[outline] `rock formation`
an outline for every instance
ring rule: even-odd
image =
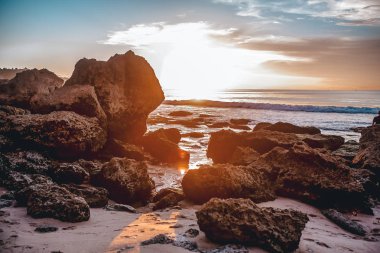
[[[199,227],[206,235],[212,241],[225,244],[228,243],[237,243],[260,246],[272,252],[291,252],[297,249],[305,225],[308,221],[307,215],[297,211],[285,209],[285,210],[270,208],[261,208],[254,204],[251,200],[245,199],[227,199],[225,200],[214,198],[202,206],[200,210],[196,212]]]

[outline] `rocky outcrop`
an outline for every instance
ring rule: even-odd
[[[245,199],[229,199],[225,200],[214,198],[202,206],[200,210],[196,212],[199,227],[206,235],[212,241],[225,244],[228,243],[239,243],[249,245],[256,245],[264,248],[272,252],[291,252],[297,249],[305,225],[308,221],[307,215],[297,211],[287,209],[283,210],[268,207],[261,208],[254,204],[251,200]]]
[[[184,195],[182,191],[180,189],[168,188],[164,188],[159,191],[153,198],[153,202],[155,202],[152,209],[155,210],[163,209],[165,208],[174,206],[184,199]]]
[[[330,155],[311,148],[304,144],[296,144],[291,149],[276,148],[264,155],[256,162],[251,165],[253,170],[257,169],[262,172],[262,166],[255,166],[261,162],[267,163],[267,172],[274,180],[277,194],[288,197],[295,198],[300,200],[320,207],[329,208],[334,207],[343,210],[359,209],[364,212],[371,213],[371,206],[368,200],[370,193],[376,194],[376,186],[373,181],[371,173],[365,170],[353,170],[335,159]]]
[[[104,128],[106,128],[106,116],[103,110],[98,101],[95,91],[94,87],[89,85],[76,85],[68,86],[66,85],[60,88],[49,94],[37,94],[32,97],[31,102],[31,112],[41,114],[46,114],[55,111],[72,111],[77,113],[77,114],[89,117],[96,117]]]
[[[155,158],[159,161],[165,163],[171,164],[182,167],[187,167],[189,162],[190,156],[188,152],[183,150],[179,148],[178,143],[181,137],[180,132],[176,129],[160,129],[156,131],[147,133],[142,139],[142,143],[144,150],[148,152]]]
[[[54,218],[62,221],[73,222],[87,221],[90,216],[90,210],[88,205],[83,198],[73,194],[63,187],[53,184],[35,184],[25,188],[17,193],[16,198],[18,204],[22,204],[26,203],[28,214],[35,218]]]
[[[278,122],[273,124],[267,123],[265,123],[260,125],[256,125],[255,130],[264,129],[270,131],[274,131],[286,133],[304,134],[308,134],[312,135],[316,134],[320,134],[321,132],[318,128],[309,126],[299,126],[295,125],[285,122]]]
[[[20,146],[32,148],[42,149],[55,155],[66,157],[77,156],[96,152],[102,148],[107,138],[106,132],[99,124],[98,119],[81,116],[73,112],[62,111],[58,111],[43,115],[39,114],[21,115],[13,115],[6,118],[4,123],[0,128],[0,133],[16,142]]]
[[[360,143],[360,147],[358,152],[353,161],[354,164],[358,167],[372,171],[377,177],[377,182],[380,182],[380,126],[376,124],[375,126],[369,127],[362,130],[361,134]]]
[[[243,132],[237,133],[230,130],[223,130],[213,133],[212,132],[207,151],[207,157],[212,158],[215,163],[225,163],[230,161],[237,147],[249,147],[261,154],[268,152],[276,147],[291,148],[295,143],[304,142],[313,148],[323,148],[329,150],[336,150],[344,143],[344,139],[339,136],[316,134],[311,135],[309,134],[303,134],[287,133],[276,131],[272,131],[264,129],[260,129],[252,132]]]
[[[355,166],[353,162],[352,162],[359,150],[359,143],[353,140],[348,140],[350,141],[345,142],[340,148],[332,152],[332,156],[333,155],[338,158],[340,158],[349,166],[353,167]]]
[[[140,137],[146,132],[146,121],[148,114],[156,108],[164,99],[164,95],[162,91],[158,80],[153,70],[147,61],[142,57],[135,55],[132,51],[128,51],[125,55],[115,55],[107,61],[98,61],[94,59],[82,59],[76,63],[73,74],[68,81],[64,84],[68,86],[75,85],[90,85],[94,87],[96,93],[101,106],[106,114],[108,123],[108,132],[111,137],[122,140],[132,140]]]
[[[146,164],[143,162],[139,162],[134,160],[123,158],[113,158],[102,166],[101,172],[93,176],[92,181],[94,184],[105,188],[109,191],[110,198],[118,203],[129,204],[136,202],[145,202],[150,198],[152,189],[154,188],[153,180],[149,177]]]
[[[99,187],[93,187],[89,185],[64,184],[62,186],[68,190],[72,193],[83,198],[91,208],[98,208],[106,206],[108,202],[108,192],[106,189]]]
[[[201,166],[196,170],[189,170],[182,179],[182,187],[186,197],[196,203],[203,203],[214,197],[223,198],[249,198],[256,202],[270,201],[275,199],[274,188],[261,171],[257,170],[253,173],[250,170],[243,166],[235,166],[227,164],[217,164],[219,165],[209,166],[207,165]],[[261,168],[263,172],[267,168]]]
[[[33,96],[37,94],[48,94],[58,88],[62,86],[64,81],[53,73],[45,69],[38,70],[36,69],[32,69],[17,73],[15,77],[4,84],[0,85],[0,104],[6,105],[10,105],[23,108],[30,109],[30,101]]]

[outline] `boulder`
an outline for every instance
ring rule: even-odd
[[[91,208],[98,208],[106,206],[108,202],[108,191],[104,188],[99,187],[95,187],[88,185],[65,184],[64,184],[60,186],[65,188],[71,192],[72,193],[83,198]]]
[[[93,184],[106,188],[109,192],[109,197],[116,202],[124,204],[130,204],[136,202],[145,202],[150,198],[152,189],[154,188],[154,184],[147,171],[146,163],[124,158],[113,158],[102,166],[101,172],[93,176],[92,180]]]
[[[253,149],[249,147],[237,147],[232,155],[231,159],[228,163],[235,165],[247,165],[251,164],[257,160],[258,158],[259,160],[260,155],[258,152]]]
[[[252,132],[241,132],[237,133],[231,130],[222,130],[217,132],[211,133],[211,135],[207,151],[207,156],[212,159],[215,163],[225,163],[230,161],[237,147],[249,147],[261,154],[266,153],[276,147],[291,148],[294,144],[302,141],[307,143],[311,148],[322,148],[330,150],[337,150],[344,142],[344,138],[339,136],[316,134],[311,135],[309,134],[301,134],[287,133],[275,131],[271,131],[264,129],[256,130]]]
[[[178,144],[178,133],[180,140],[181,136],[178,130],[169,132],[162,129],[156,130],[158,131],[148,133],[143,137],[142,142],[145,151],[149,152],[152,156],[161,162],[171,164],[182,167],[188,167],[190,157],[189,153],[179,148]]]
[[[30,101],[33,96],[37,94],[48,94],[58,88],[62,86],[64,81],[52,72],[51,72],[46,69],[36,70],[38,69],[32,69],[17,73],[15,77],[4,84],[0,85],[0,104],[10,105],[27,109],[31,108],[30,107]]]
[[[261,171],[257,170],[253,173],[251,172],[249,168],[242,166],[235,166],[228,164],[219,164],[214,166],[204,165],[195,170],[188,170],[182,181],[182,186],[185,196],[189,199],[198,204],[203,203],[214,197],[223,198],[250,198],[256,203],[275,199],[274,190],[271,184]],[[262,172],[266,169],[262,168]]]
[[[291,252],[297,249],[305,225],[309,220],[306,214],[290,209],[278,209],[267,207],[260,208],[248,199],[227,199],[225,200],[214,198],[202,206],[200,210],[196,212],[199,227],[211,241],[224,244],[229,243],[240,243],[246,245],[257,245],[271,252]]]
[[[377,177],[377,182],[380,182],[380,126],[376,124],[375,126],[369,127],[362,130],[361,134],[360,143],[360,147],[358,152],[353,161],[354,164],[358,167],[372,171]]]
[[[75,222],[87,221],[90,217],[90,208],[84,199],[72,193],[63,187],[53,184],[36,184],[28,187],[19,192],[16,199],[19,203],[26,200],[27,210],[27,214],[31,215],[34,218],[54,218],[62,221]]]
[[[155,202],[153,209],[154,210],[164,209],[165,208],[174,206],[184,199],[184,195],[182,191],[182,190],[171,188],[164,188],[159,191],[153,198],[153,202]]]
[[[273,124],[267,123],[263,123],[265,124],[258,127],[258,128],[263,129],[270,131],[274,131],[286,133],[304,134],[308,134],[312,135],[316,134],[320,134],[321,132],[318,128],[309,126],[297,126],[290,123],[284,122],[278,122]],[[255,130],[258,130],[256,127]]]
[[[142,136],[146,130],[146,121],[148,114],[154,110],[164,99],[164,95],[158,80],[153,70],[147,61],[143,57],[135,55],[131,50],[125,54],[121,55],[116,54],[106,61],[98,61],[94,59],[82,59],[76,63],[74,71],[71,77],[66,81],[65,86],[80,85],[89,85],[93,86],[97,95],[99,102],[107,117],[108,127],[108,133],[110,137],[122,140],[133,140]]]
[[[83,168],[79,165],[78,164],[64,163],[60,163],[50,169],[49,174],[54,181],[60,183],[68,183],[81,184],[85,181],[88,181],[89,177],[89,173]]]
[[[32,97],[31,102],[31,111],[34,113],[43,114],[47,114],[54,111],[72,111],[77,113],[77,114],[89,117],[96,117],[104,128],[106,128],[106,117],[105,113],[99,103],[95,91],[94,87],[90,85],[76,85],[68,86],[66,85],[62,87],[49,94],[37,94]]]
[[[57,111],[49,114],[13,115],[6,118],[4,123],[0,128],[0,134],[1,134],[15,141],[19,145],[23,147],[42,149],[55,155],[62,157],[70,157],[93,153],[101,149],[105,143],[107,135],[105,130],[101,126],[96,118],[90,118],[79,115],[73,112],[63,111]]]
[[[304,144],[296,144],[288,150],[281,148],[276,148],[264,155],[256,162],[251,165],[253,170],[257,169],[262,172],[262,167],[255,168],[256,163],[265,162],[267,165],[266,170],[275,180],[276,194],[293,198],[324,208],[337,208],[343,210],[360,210],[367,213],[372,213],[371,206],[368,199],[371,193],[376,194],[376,186],[373,181],[371,173],[365,170],[355,170],[346,166],[327,153],[323,153]]]

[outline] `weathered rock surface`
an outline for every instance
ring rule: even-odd
[[[274,189],[271,184],[261,171],[257,170],[253,174],[250,170],[243,166],[235,166],[228,164],[217,164],[219,165],[209,166],[207,165],[201,166],[196,170],[189,170],[182,179],[182,187],[187,198],[197,203],[203,203],[214,197],[223,198],[249,198],[256,202],[275,200]]]
[[[354,166],[353,162],[352,162],[359,150],[359,143],[353,140],[348,140],[350,141],[345,142],[340,148],[332,152],[333,155],[344,160],[347,165],[352,166]]]
[[[30,111],[25,109],[20,108],[7,105],[0,105],[0,119],[4,119],[6,116],[13,115],[21,115],[30,114]]]
[[[184,199],[184,195],[182,191],[182,190],[171,188],[164,188],[159,191],[153,198],[153,202],[155,202],[152,209],[155,210],[163,209],[165,208],[174,206],[178,204],[178,202],[183,200]]]
[[[304,144],[297,144],[288,150],[281,148],[276,148],[266,154],[257,162],[252,164],[252,168],[254,171],[256,163],[265,162],[269,169],[269,173],[275,181],[277,194],[297,199],[322,207],[329,208],[334,207],[343,209],[359,209],[368,213],[372,213],[368,199],[369,195],[376,192],[376,187],[372,179],[371,173],[365,170],[357,170],[351,169],[335,159],[330,155],[311,148]],[[262,168],[256,167],[260,170]]]
[[[83,85],[93,85],[101,106],[106,114],[108,123],[108,132],[111,137],[122,140],[130,140],[141,137],[146,132],[146,121],[148,114],[154,110],[164,99],[164,95],[162,91],[158,80],[153,70],[147,61],[142,57],[135,55],[132,51],[128,51],[125,55],[115,55],[107,61],[98,61],[94,59],[82,59],[76,63],[74,71],[70,79],[66,81],[65,85],[69,86],[78,84]]]
[[[64,157],[76,156],[95,152],[101,149],[106,141],[107,136],[106,132],[99,124],[97,118],[90,118],[79,115],[73,112],[61,111],[57,111],[49,114],[13,115],[6,118],[4,123],[0,128],[0,133],[9,138],[16,141],[18,145],[25,147],[42,149],[53,154]]]
[[[1,175],[0,180],[0,184],[9,190],[19,191],[28,186],[35,184],[47,183],[48,184],[53,183],[50,178],[42,175],[37,174],[33,174],[31,175],[25,174],[15,171],[10,171]]]
[[[108,192],[106,189],[99,187],[95,187],[88,185],[65,184],[64,184],[62,186],[68,190],[72,193],[85,199],[85,200],[90,207],[94,208],[98,208],[106,206],[108,202]]]
[[[79,165],[78,164],[64,163],[60,163],[52,168],[51,170],[50,168],[49,174],[54,181],[60,183],[71,183],[80,184],[89,179],[89,173],[83,168]]]
[[[258,152],[253,149],[249,147],[237,147],[232,155],[231,159],[228,163],[235,165],[248,165],[254,162],[258,159],[259,159],[260,155]]]
[[[214,198],[202,206],[200,210],[196,212],[199,227],[206,235],[210,240],[220,243],[239,243],[247,245],[256,245],[264,248],[272,252],[291,252],[297,248],[305,225],[308,221],[307,215],[297,211],[287,209],[283,210],[268,207],[266,208],[261,208],[254,204],[251,200],[245,199],[227,199],[225,200]]]
[[[136,202],[144,202],[150,198],[152,189],[154,188],[153,180],[149,177],[146,164],[143,162],[139,162],[134,160],[123,158],[113,158],[102,166],[101,172],[93,176],[92,180],[94,184],[106,188],[109,192],[110,198],[118,203],[129,204]]]
[[[16,198],[19,204],[26,203],[27,207],[27,213],[35,218],[54,218],[63,221],[74,222],[87,221],[90,216],[90,210],[88,205],[83,198],[73,194],[63,187],[53,184],[34,184],[17,193]]]
[[[363,236],[367,233],[366,232],[363,226],[356,222],[346,217],[341,213],[333,209],[326,209],[328,210],[323,210],[321,211],[323,215],[342,228],[354,234],[355,234]]]
[[[72,111],[77,113],[77,114],[89,117],[96,117],[104,128],[106,128],[106,117],[105,113],[99,103],[95,91],[94,87],[89,85],[74,85],[70,86],[66,85],[61,88],[57,89],[53,92],[49,94],[37,94],[32,97],[31,102],[31,109],[33,113],[43,114],[47,114],[54,111]]]
[[[108,160],[112,159],[114,157],[126,158],[133,159],[139,161],[148,160],[150,159],[149,155],[144,152],[142,148],[142,147],[115,139],[110,139],[109,138],[101,151],[99,151],[98,156],[99,157],[103,159]]]
[[[53,161],[49,159],[41,154],[34,151],[16,151],[18,152],[0,153],[0,171],[16,171],[29,174],[45,174],[51,169],[53,165]]]
[[[152,132],[148,133],[143,137],[142,142],[145,151],[149,152],[152,156],[161,162],[177,165],[183,167],[187,167],[189,162],[190,156],[188,152],[183,150],[179,148],[178,143],[181,137],[180,132],[176,129],[172,129],[168,130],[162,129]]]
[[[17,73],[15,77],[4,84],[0,85],[0,104],[9,105],[29,109],[30,107],[30,101],[32,97],[37,94],[48,94],[60,87],[61,87],[64,81],[53,73],[45,69],[38,70],[36,69],[32,69]]]
[[[261,154],[265,153],[276,147],[290,148],[296,143],[303,141],[307,143],[310,147],[317,148],[324,148],[330,150],[336,150],[344,143],[344,139],[339,136],[316,134],[311,135],[309,134],[301,134],[287,133],[262,129],[251,132],[243,132],[237,133],[230,130],[223,130],[213,133],[212,132],[207,151],[207,156],[213,159],[214,163],[225,163],[230,161],[237,147],[249,147]]]
[[[358,167],[372,171],[377,177],[377,182],[380,182],[380,126],[376,124],[375,126],[369,127],[362,130],[361,134],[360,143],[360,147],[358,152],[353,161],[354,164]]]

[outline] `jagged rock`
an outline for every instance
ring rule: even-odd
[[[152,209],[155,210],[163,209],[165,208],[174,206],[178,204],[178,202],[183,200],[184,198],[183,192],[181,190],[172,188],[165,188],[163,189],[162,189],[154,196],[153,201],[155,203]]]
[[[298,248],[299,241],[308,219],[307,215],[300,212],[289,209],[284,210],[267,207],[260,208],[250,200],[246,199],[227,199],[225,200],[214,198],[202,206],[196,213],[200,230],[204,232],[209,239],[215,242],[224,243],[240,243],[246,245],[257,245],[266,249],[272,252],[290,252]]]
[[[0,165],[0,170],[15,171],[30,174],[46,174],[53,165],[53,163],[51,160],[39,153],[34,151],[16,151],[18,152],[0,153],[1,160]]]
[[[107,116],[108,128],[108,132],[110,137],[122,140],[132,140],[140,137],[146,132],[146,121],[148,114],[154,110],[164,99],[164,95],[153,70],[147,61],[142,57],[135,55],[132,51],[128,51],[125,55],[120,55],[116,54],[107,61],[98,61],[94,59],[82,59],[77,62],[72,76],[66,81],[65,85],[69,86],[78,84],[83,85],[93,85],[100,104]]]
[[[217,132],[211,133],[211,137],[209,143],[207,151],[207,156],[213,159],[214,163],[225,163],[230,161],[237,147],[249,147],[261,154],[265,153],[276,147],[291,148],[296,143],[303,141],[307,143],[310,147],[317,148],[324,148],[330,150],[335,150],[341,146],[344,142],[343,138],[339,136],[316,134],[311,135],[307,134],[302,134],[286,133],[275,131],[264,130],[249,132],[243,132],[237,133],[230,130],[222,130]]]
[[[358,152],[353,161],[354,164],[358,167],[372,171],[377,177],[377,182],[380,182],[380,126],[376,124],[375,126],[369,127],[362,130],[361,134],[360,143],[360,147]]]
[[[149,152],[153,157],[162,162],[166,163],[173,164],[184,167],[187,167],[189,162],[190,157],[189,153],[179,148],[178,144],[176,142],[178,139],[178,134],[180,140],[181,136],[178,130],[176,131],[172,130],[168,131],[163,129],[156,130],[158,131],[148,133],[143,137],[142,142],[145,151]]]
[[[137,213],[137,210],[133,207],[129,205],[123,204],[110,204],[106,206],[105,209],[109,211],[120,211],[124,212]]]
[[[105,143],[107,135],[104,129],[101,128],[97,119],[81,116],[73,112],[59,111],[43,115],[38,114],[24,115],[13,115],[6,118],[5,123],[0,128],[0,133],[9,138],[16,141],[20,145],[30,147],[41,148],[55,155],[67,157],[77,156],[81,154],[86,154],[95,152],[101,149]]]
[[[352,166],[354,166],[353,165],[352,161],[358,152],[359,150],[359,143],[353,140],[348,140],[350,141],[345,142],[340,148],[332,152],[333,155],[341,158],[345,161],[347,165]]]
[[[246,119],[242,118],[240,119],[231,119],[230,122],[231,124],[238,125],[246,125],[250,122],[252,121],[250,119]]]
[[[336,210],[332,209],[326,209],[328,210],[323,210],[321,211],[324,216],[325,216],[340,227],[354,234],[360,235],[363,236],[367,233],[366,232],[363,226],[356,222],[346,217],[342,214]]]
[[[194,114],[193,113],[188,111],[183,111],[179,110],[181,111],[173,111],[169,113],[169,116],[180,117],[186,116],[190,116]]]
[[[73,194],[63,187],[53,184],[34,184],[17,193],[16,197],[17,203],[24,203],[26,199],[27,211],[28,214],[35,218],[54,218],[62,221],[73,222],[87,221],[90,216],[90,210],[88,205],[83,198]]]
[[[102,166],[101,172],[93,176],[92,180],[94,184],[105,188],[109,191],[109,195],[111,199],[119,203],[128,204],[139,201],[144,202],[150,198],[152,189],[154,188],[153,180],[149,177],[146,164],[143,162],[139,162],[134,160],[123,158],[113,158]]]
[[[80,165],[68,163],[61,163],[49,170],[49,174],[55,182],[62,183],[71,183],[80,184],[89,179],[89,173],[83,168]]]
[[[368,213],[372,213],[371,206],[368,201],[369,194],[376,192],[376,187],[372,180],[372,175],[368,171],[351,169],[335,159],[330,155],[311,148],[304,144],[297,144],[288,150],[281,148],[276,148],[264,155],[256,162],[252,164],[253,170],[257,169],[261,171],[260,167],[255,168],[259,162],[264,162],[268,165],[267,170],[276,181],[277,194],[297,199],[322,207],[329,208],[334,207],[344,209],[359,209]]]
[[[0,104],[9,105],[29,109],[30,107],[30,99],[36,94],[48,94],[60,87],[61,87],[64,81],[52,72],[51,72],[46,69],[36,70],[38,69],[32,69],[17,73],[15,77],[4,84],[0,85]]]
[[[84,198],[88,205],[92,208],[98,208],[106,206],[108,202],[108,192],[106,189],[99,187],[95,187],[88,185],[65,184],[64,184],[60,186],[62,186],[68,190],[72,193],[83,198]]]
[[[275,200],[274,189],[266,177],[258,170],[253,173],[247,168],[243,166],[235,166],[227,164],[219,164],[213,166],[205,165],[201,166],[196,170],[189,170],[182,179],[182,187],[186,197],[196,203],[203,203],[214,197],[223,198],[249,198],[256,202]]]
[[[142,148],[133,144],[127,143],[125,143],[119,140],[115,139],[108,139],[105,145],[98,155],[99,157],[104,158],[108,160],[112,159],[113,157],[117,157],[133,159],[138,161],[149,160],[149,158],[146,153],[142,150]]]
[[[273,124],[267,123],[265,123],[258,127],[259,129],[263,129],[271,131],[276,131],[286,133],[304,134],[308,134],[312,135],[316,134],[320,134],[321,132],[318,128],[314,127],[306,126],[298,126],[285,122],[278,122]],[[257,129],[255,128],[255,130],[259,130]]]
[[[248,147],[237,147],[234,152],[232,156],[230,161],[228,163],[235,165],[248,165],[252,163],[257,160],[260,156],[260,154],[253,149]]]
[[[36,232],[43,233],[54,232],[58,230],[58,228],[54,226],[50,225],[40,225],[36,227],[35,230]]]
[[[31,109],[33,113],[43,114],[47,114],[54,111],[72,111],[80,115],[91,117],[96,117],[104,128],[106,128],[106,116],[103,110],[98,101],[95,91],[94,87],[89,85],[74,85],[70,86],[66,85],[61,88],[57,89],[53,92],[49,94],[37,94],[32,97],[31,102]]]

